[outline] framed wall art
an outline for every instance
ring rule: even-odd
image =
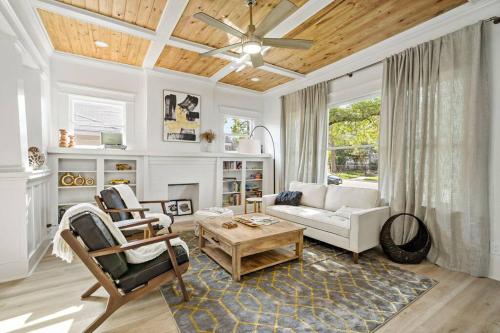
[[[177,215],[181,216],[184,215],[189,215],[193,214],[192,205],[192,201],[188,199],[184,199],[180,200],[177,200]]]
[[[167,90],[163,90],[163,125],[164,131],[163,136],[163,140],[169,142],[200,142],[200,125],[201,97],[198,95]]]

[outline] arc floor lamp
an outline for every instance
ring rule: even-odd
[[[256,129],[261,128],[265,130],[270,136],[273,148],[273,193],[276,193],[275,170],[275,144],[274,139],[269,129],[262,125],[258,125],[253,128],[248,139],[241,139],[239,143],[238,150],[239,153],[248,154],[262,154],[261,148],[261,144],[260,140],[253,138],[254,133]]]

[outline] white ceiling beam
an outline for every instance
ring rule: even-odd
[[[122,32],[149,40],[153,40],[156,39],[156,33],[153,31],[133,24],[84,9],[54,0],[32,0],[33,7],[45,10],[68,17],[93,24],[103,27]]]
[[[187,0],[169,0],[167,3],[163,12],[156,30],[157,38],[151,42],[144,60],[143,67],[150,69],[154,67],[163,50],[165,45],[170,38],[189,1]]]
[[[265,35],[265,37],[270,38],[281,38],[313,16],[328,5],[335,1],[329,0],[310,0],[302,6]]]
[[[284,36],[321,10],[332,2],[332,0],[310,0],[265,35],[265,37],[272,38],[279,38]],[[296,79],[305,77],[305,75],[273,65],[266,63],[259,68],[261,69]],[[214,74],[211,78],[213,81],[217,81],[230,73],[234,68],[234,64],[229,64]],[[263,55],[267,51],[268,47],[263,49]]]

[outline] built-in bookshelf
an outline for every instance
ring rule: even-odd
[[[98,157],[83,156],[75,157],[64,157],[57,158],[57,187],[57,214],[59,220],[68,208],[77,204],[84,203],[95,203],[94,196],[98,194],[102,190],[111,186],[115,183],[122,182],[127,183],[136,193],[137,189],[138,175],[137,173],[138,163],[137,159],[129,159]]]
[[[260,160],[259,161],[243,160],[224,160],[222,163],[222,206],[238,210],[243,210],[243,206],[246,198],[255,197],[261,197],[263,192],[263,178],[264,162]]]

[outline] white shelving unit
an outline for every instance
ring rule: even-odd
[[[125,179],[130,181],[129,185],[137,193],[139,186],[140,177],[138,173],[141,164],[139,163],[140,159],[128,156],[108,156],[70,155],[66,154],[57,157],[54,161],[54,165],[57,170],[55,178],[52,187],[57,195],[57,219],[59,220],[67,209],[74,205],[82,203],[95,203],[94,198],[100,191],[111,186],[111,180],[116,179]],[[66,186],[61,183],[61,178],[68,173],[74,176],[80,176],[94,179],[94,185],[86,186]],[[117,170],[115,165],[119,163],[125,163],[131,166],[132,170]]]
[[[244,211],[244,207],[245,199],[251,197],[261,197],[263,192],[264,176],[264,160],[228,159],[223,159],[219,165],[221,178],[219,187],[220,189],[220,206],[232,209],[238,213]]]

